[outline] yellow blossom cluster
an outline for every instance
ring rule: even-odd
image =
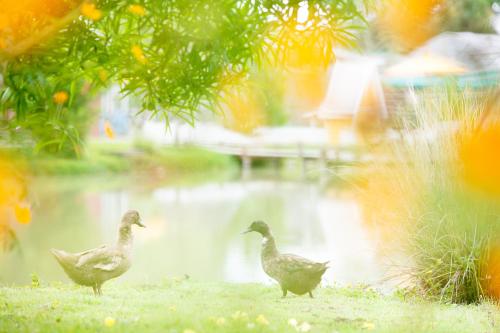
[[[133,45],[131,48],[131,52],[133,56],[138,62],[142,64],[146,64],[147,63],[147,59],[142,49],[139,45]]]
[[[99,19],[103,16],[102,11],[98,9],[94,3],[90,2],[85,2],[81,5],[80,10],[82,14],[82,15],[94,21],[100,20]]]
[[[58,91],[53,95],[53,99],[54,103],[58,105],[62,105],[66,103],[68,101],[69,97],[68,93],[65,91]]]
[[[113,139],[115,136],[115,134],[112,126],[110,122],[106,120],[104,123],[104,132],[106,136],[110,139]]]
[[[146,11],[144,7],[140,5],[136,4],[133,4],[129,6],[128,9],[129,12],[138,16],[144,16],[146,13]]]

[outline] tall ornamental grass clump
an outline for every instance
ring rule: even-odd
[[[368,190],[383,194],[378,200],[385,201],[372,204],[370,208],[375,210],[371,217],[382,224],[390,225],[396,232],[399,247],[404,249],[404,265],[398,271],[413,288],[426,296],[446,302],[461,303],[474,303],[490,297],[498,297],[500,274],[498,258],[493,252],[500,235],[500,199],[498,195],[486,190],[491,183],[500,182],[500,167],[496,172],[491,170],[496,162],[488,160],[499,154],[500,146],[492,146],[492,139],[480,144],[480,149],[470,148],[468,143],[482,137],[483,128],[491,128],[490,132],[500,138],[500,127],[494,120],[494,111],[487,120],[483,115],[485,110],[491,106],[468,94],[449,91],[439,92],[423,93],[415,110],[415,118],[403,126],[403,140],[391,145],[388,150],[392,163],[377,167],[376,185],[368,186]],[[471,164],[478,177],[469,177]],[[482,186],[481,181],[490,182],[488,186]],[[480,177],[489,173],[489,178]]]

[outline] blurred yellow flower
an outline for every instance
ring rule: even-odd
[[[108,72],[104,69],[100,69],[98,72],[98,76],[101,82],[106,82],[108,78]]]
[[[69,98],[69,96],[67,92],[63,91],[57,91],[53,96],[53,100],[55,104],[61,105],[67,102]]]
[[[27,194],[27,183],[26,176],[23,165],[20,160],[8,155],[3,155],[0,151],[0,223],[4,223],[9,220],[7,212],[13,212],[18,223],[26,224],[31,221],[31,212],[29,204],[26,200]]]
[[[59,300],[54,300],[51,304],[51,309],[55,309],[59,307],[61,303]]]
[[[22,200],[24,195],[25,187],[24,180],[16,174],[14,166],[7,165],[6,166],[0,165],[0,206],[4,205],[12,207]],[[4,162],[0,160],[0,163]]]
[[[29,206],[25,203],[17,203],[14,207],[14,211],[16,219],[19,223],[23,224],[27,224],[31,222],[31,218],[32,218],[31,214],[31,210]]]
[[[113,139],[115,136],[115,134],[111,124],[109,121],[105,121],[104,124],[104,132],[106,136],[110,139]]]
[[[186,329],[182,332],[185,333],[195,333],[197,332],[191,329]]]
[[[81,5],[80,9],[81,13],[86,17],[90,19],[95,21],[99,20],[102,16],[102,11],[98,9],[97,9],[95,4],[90,2],[85,2]]]
[[[259,324],[265,326],[269,325],[269,321],[267,319],[264,315],[260,314],[261,315],[258,315],[255,321]]]
[[[107,327],[113,327],[115,325],[116,321],[113,317],[106,317],[104,321],[104,325]]]
[[[246,312],[240,311],[235,311],[237,312],[233,313],[232,318],[234,320],[244,320],[244,321],[248,320],[248,314]]]
[[[268,32],[269,38],[276,41],[275,46],[275,52],[270,52],[271,62],[278,66],[289,69],[302,70],[317,69],[318,67],[325,68],[329,66],[335,59],[334,48],[335,34],[324,21],[318,18],[308,20],[306,25],[300,23],[296,20],[281,20],[279,24],[273,26]]]
[[[220,317],[216,319],[215,322],[218,326],[222,326],[225,325],[226,321],[227,320],[223,317]]]
[[[147,59],[141,47],[137,45],[133,45],[131,49],[131,52],[134,57],[139,63],[143,64],[147,63]]]
[[[373,330],[375,328],[375,324],[371,322],[365,322],[364,324],[363,322],[362,328],[368,330]]]
[[[128,7],[128,11],[133,14],[140,16],[144,16],[146,13],[146,11],[144,7],[140,5],[136,4],[133,4]]]
[[[81,6],[80,9],[81,13],[86,17],[90,19],[95,21],[99,20],[102,16],[102,11],[96,8],[96,4],[88,2],[84,2]]]
[[[177,310],[176,307],[177,306],[172,306],[174,305],[170,306],[169,306],[168,310],[172,312],[175,312]]]
[[[439,31],[439,20],[437,20],[439,12],[443,8],[442,4],[444,0],[385,0],[382,4],[378,11],[377,22],[382,35],[388,37],[392,43],[403,51],[410,50],[418,46],[434,35]]]
[[[220,102],[226,114],[225,121],[225,126],[242,133],[250,133],[265,122],[265,117],[263,101],[256,83],[246,79],[236,79],[232,82],[229,82],[228,85],[223,88],[223,90],[219,96]]]
[[[293,327],[297,327],[298,326],[298,322],[295,318],[291,318],[288,320],[288,324]]]
[[[300,23],[295,20],[283,20],[268,31],[269,39],[275,41],[272,52],[268,52],[271,57],[270,61],[274,66],[283,70],[284,78],[284,83],[290,93],[291,102],[304,110],[309,110],[318,108],[325,97],[328,81],[328,67],[336,61],[334,50],[335,40],[334,29],[330,29],[323,20],[315,18],[308,21],[306,25]]]
[[[459,154],[463,167],[463,175],[466,182],[473,187],[493,195],[500,195],[500,154],[497,153],[500,146],[500,122],[498,121],[487,125],[479,131],[471,135],[465,136],[462,141],[459,150]]]

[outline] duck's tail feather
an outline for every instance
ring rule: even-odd
[[[60,250],[52,248],[50,251],[54,256],[61,266],[66,269],[68,265],[74,263],[75,259],[75,257],[73,254]]]
[[[321,263],[325,269],[331,268],[327,265],[329,265],[330,261],[326,261]]]
[[[320,265],[319,273],[322,275],[325,273],[328,268],[331,268],[328,266],[329,262],[330,261],[326,261],[326,262],[319,263]]]

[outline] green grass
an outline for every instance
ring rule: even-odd
[[[214,283],[170,279],[158,284],[131,285],[114,282],[106,284],[103,297],[94,297],[90,288],[82,288],[67,284],[37,287],[0,287],[0,333],[29,332],[118,332],[122,333],[161,332],[195,332],[216,333],[233,332],[237,333],[252,332],[293,332],[298,331],[287,323],[292,317],[300,323],[307,322],[311,327],[310,332],[382,332],[386,333],[395,332],[449,333],[454,332],[498,332],[500,328],[500,312],[496,306],[488,303],[480,305],[447,305],[416,300],[405,301],[395,296],[382,296],[370,289],[356,288],[321,288],[316,291],[316,298],[291,296],[281,300],[279,287],[256,284],[242,284]],[[110,327],[105,324],[106,318],[116,320]]]

